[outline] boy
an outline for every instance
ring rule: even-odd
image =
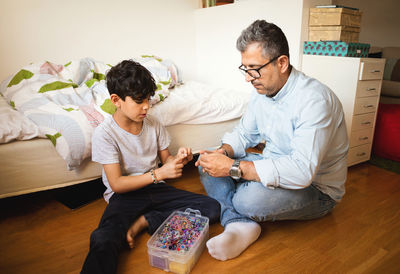
[[[220,207],[217,201],[209,197],[177,189],[164,183],[164,179],[181,177],[183,166],[194,157],[190,148],[180,148],[176,156],[171,156],[168,149],[170,138],[165,128],[153,117],[147,115],[149,108],[149,98],[153,96],[157,87],[149,71],[140,64],[130,60],[125,60],[114,67],[107,73],[106,80],[111,100],[116,107],[115,113],[98,126],[93,134],[92,151],[92,160],[101,163],[103,167],[103,181],[107,188],[104,194],[105,200],[109,203],[104,212],[98,227],[91,235],[89,252],[83,266],[81,273],[115,273],[117,268],[118,254],[127,243],[131,249],[134,245],[134,237],[141,231],[147,228],[148,233],[152,234],[173,211],[189,208],[200,210],[202,214],[210,219],[210,223],[217,221],[219,217]],[[163,165],[158,167],[159,159]]]

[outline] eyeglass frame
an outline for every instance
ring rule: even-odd
[[[243,64],[241,64],[238,68],[244,75],[248,74],[251,77],[255,79],[257,79],[261,78],[261,75],[260,70],[268,65],[273,62],[277,60],[280,56],[276,56],[265,64],[256,69],[248,69],[242,68]],[[252,70],[252,71],[256,71],[259,75],[258,77],[254,77],[247,72]]]

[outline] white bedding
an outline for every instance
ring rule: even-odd
[[[113,113],[115,106],[109,101],[109,94],[104,81],[105,73],[111,66],[89,58],[85,58],[62,65],[44,62],[30,64],[3,82],[0,88],[0,93],[5,97],[1,99],[0,141],[4,143],[14,140],[24,140],[36,137],[47,138],[51,141],[59,154],[66,162],[67,167],[71,170],[79,167],[81,163],[91,155],[91,138],[94,128],[103,121],[104,117]],[[208,86],[198,82],[189,82],[177,87],[180,81],[176,67],[172,63],[166,62],[152,56],[145,56],[141,62],[153,73],[158,89],[151,102],[155,103],[149,112],[157,117],[166,127],[178,124],[208,124],[231,120],[240,117],[244,112],[250,95],[248,91],[235,91],[227,89]]]
[[[248,100],[250,96],[250,91],[242,91],[210,86],[199,82],[189,81],[182,85],[174,88],[163,102],[155,105],[151,108],[150,113],[157,117],[163,125],[168,126],[176,124],[203,124],[220,122],[234,119],[242,116],[247,106]]]
[[[9,105],[0,93],[0,143],[7,143],[14,140],[28,140],[37,137],[39,133],[39,128],[28,118],[14,109]]]

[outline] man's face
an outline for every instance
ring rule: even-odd
[[[282,81],[279,69],[279,65],[277,65],[278,60],[277,60],[269,64],[259,70],[261,77],[256,79],[246,73],[245,79],[252,84],[259,94],[263,94],[268,97],[272,97],[276,95],[283,85],[282,86]],[[267,58],[263,56],[262,51],[262,47],[257,43],[253,43],[246,47],[245,51],[241,53],[242,59],[241,57],[242,65],[247,69],[257,69],[267,63],[276,56],[271,56]]]

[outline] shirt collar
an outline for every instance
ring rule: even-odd
[[[281,89],[274,97],[270,98],[273,101],[279,101],[283,99],[286,95],[290,93],[293,89],[297,81],[299,72],[292,66],[290,74],[285,84]]]

